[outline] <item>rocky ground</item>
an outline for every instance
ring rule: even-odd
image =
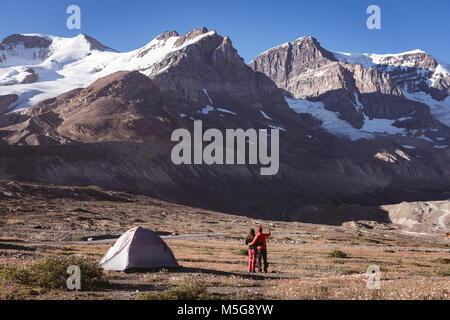
[[[235,299],[449,299],[450,277],[449,259],[450,238],[440,238],[449,228],[448,201],[420,203],[405,203],[383,208],[396,223],[365,220],[330,223],[332,217],[324,220],[329,224],[321,224],[292,221],[261,220],[184,206],[144,196],[102,190],[96,187],[67,187],[0,181],[0,265],[22,265],[46,256],[64,256],[81,255],[99,261],[116,237],[133,226],[141,225],[160,233],[171,248],[182,267],[180,270],[133,274],[109,272],[110,285],[95,291],[68,292],[61,290],[32,290],[19,284],[0,279],[0,296],[21,299],[136,299],[148,293],[161,294],[187,280],[204,282],[211,297]],[[271,229],[273,236],[269,242],[269,274],[247,274],[244,238],[249,229],[260,225]],[[369,265],[378,265],[382,272],[381,290],[369,290],[366,286],[366,270]],[[345,254],[335,254],[337,249]]]

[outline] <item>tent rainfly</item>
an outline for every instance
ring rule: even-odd
[[[164,268],[179,267],[172,251],[162,239],[161,237],[151,230],[142,227],[138,227],[129,230],[122,235],[114,244],[100,262],[100,266],[105,270],[124,271],[131,269],[141,269]]]

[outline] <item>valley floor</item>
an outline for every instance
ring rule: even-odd
[[[126,230],[137,225],[149,228],[160,233],[171,248],[182,268],[174,271],[163,270],[145,273],[132,273],[106,272],[110,284],[94,291],[69,292],[64,290],[43,289],[36,285],[25,285],[0,278],[0,299],[142,299],[167,297],[168,292],[181,286],[186,289],[199,285],[203,289],[202,298],[229,299],[450,299],[450,240],[432,234],[424,235],[403,232],[402,228],[393,224],[368,228],[369,222],[340,226],[261,220],[187,207],[147,197],[104,191],[94,187],[82,188],[47,186],[0,181],[0,266],[25,264],[47,256],[69,256],[80,255],[99,261],[114,240]],[[256,228],[259,224],[271,229],[273,236],[268,243],[269,273],[248,274],[246,248],[243,240],[249,228]],[[369,290],[366,284],[366,269],[373,264],[381,268],[381,289]]]

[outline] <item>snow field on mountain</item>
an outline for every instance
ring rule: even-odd
[[[450,95],[444,101],[438,101],[434,99],[429,95],[423,92],[408,93],[406,90],[403,90],[403,94],[407,99],[423,103],[429,106],[432,114],[434,117],[436,119],[448,126],[450,126]]]
[[[77,88],[85,88],[98,79],[118,71],[140,71],[146,75],[152,74],[154,65],[163,60],[168,54],[180,50],[193,43],[205,37],[213,35],[216,31],[211,31],[187,41],[179,46],[175,46],[175,42],[181,37],[176,36],[163,40],[155,39],[142,48],[130,52],[122,53],[107,51],[92,50],[90,44],[82,34],[74,38],[63,38],[40,35],[36,35],[53,41],[49,48],[27,49],[20,45],[7,52],[6,62],[0,62],[0,95],[15,94],[19,95],[19,100],[14,103],[15,110],[25,109],[43,100],[55,97],[61,94]],[[37,82],[28,84],[19,84],[24,76],[21,72],[28,67],[32,68],[39,77]],[[1,86],[1,85],[9,82],[11,85]]]
[[[361,129],[357,129],[351,126],[347,121],[340,119],[338,114],[335,112],[327,110],[322,102],[312,102],[305,100],[286,99],[291,109],[298,113],[307,113],[320,120],[324,129],[333,134],[341,137],[345,137],[353,141],[363,138],[369,139],[374,137],[375,134],[400,134],[404,133],[405,129],[393,126],[395,120],[383,119],[369,119],[366,115],[364,124]]]

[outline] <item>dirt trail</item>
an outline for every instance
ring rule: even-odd
[[[445,248],[421,247],[384,245],[380,244],[366,244],[336,243],[324,243],[300,241],[290,240],[292,241],[274,240],[268,240],[273,242],[292,244],[313,248],[335,248],[337,249],[345,247],[364,249],[376,248],[382,250],[407,251],[423,252],[450,253],[450,250]],[[162,239],[166,241],[184,240],[197,241],[212,241],[221,238],[230,241],[238,242],[240,241],[230,234],[214,233],[203,233],[201,234],[194,234],[172,235],[161,236]],[[31,242],[28,244],[41,245],[49,244],[72,245],[92,245],[113,244],[116,239],[101,239],[103,240],[81,241],[58,241],[36,242]],[[271,236],[296,237],[310,237],[313,235],[309,235],[294,233],[276,233]]]

